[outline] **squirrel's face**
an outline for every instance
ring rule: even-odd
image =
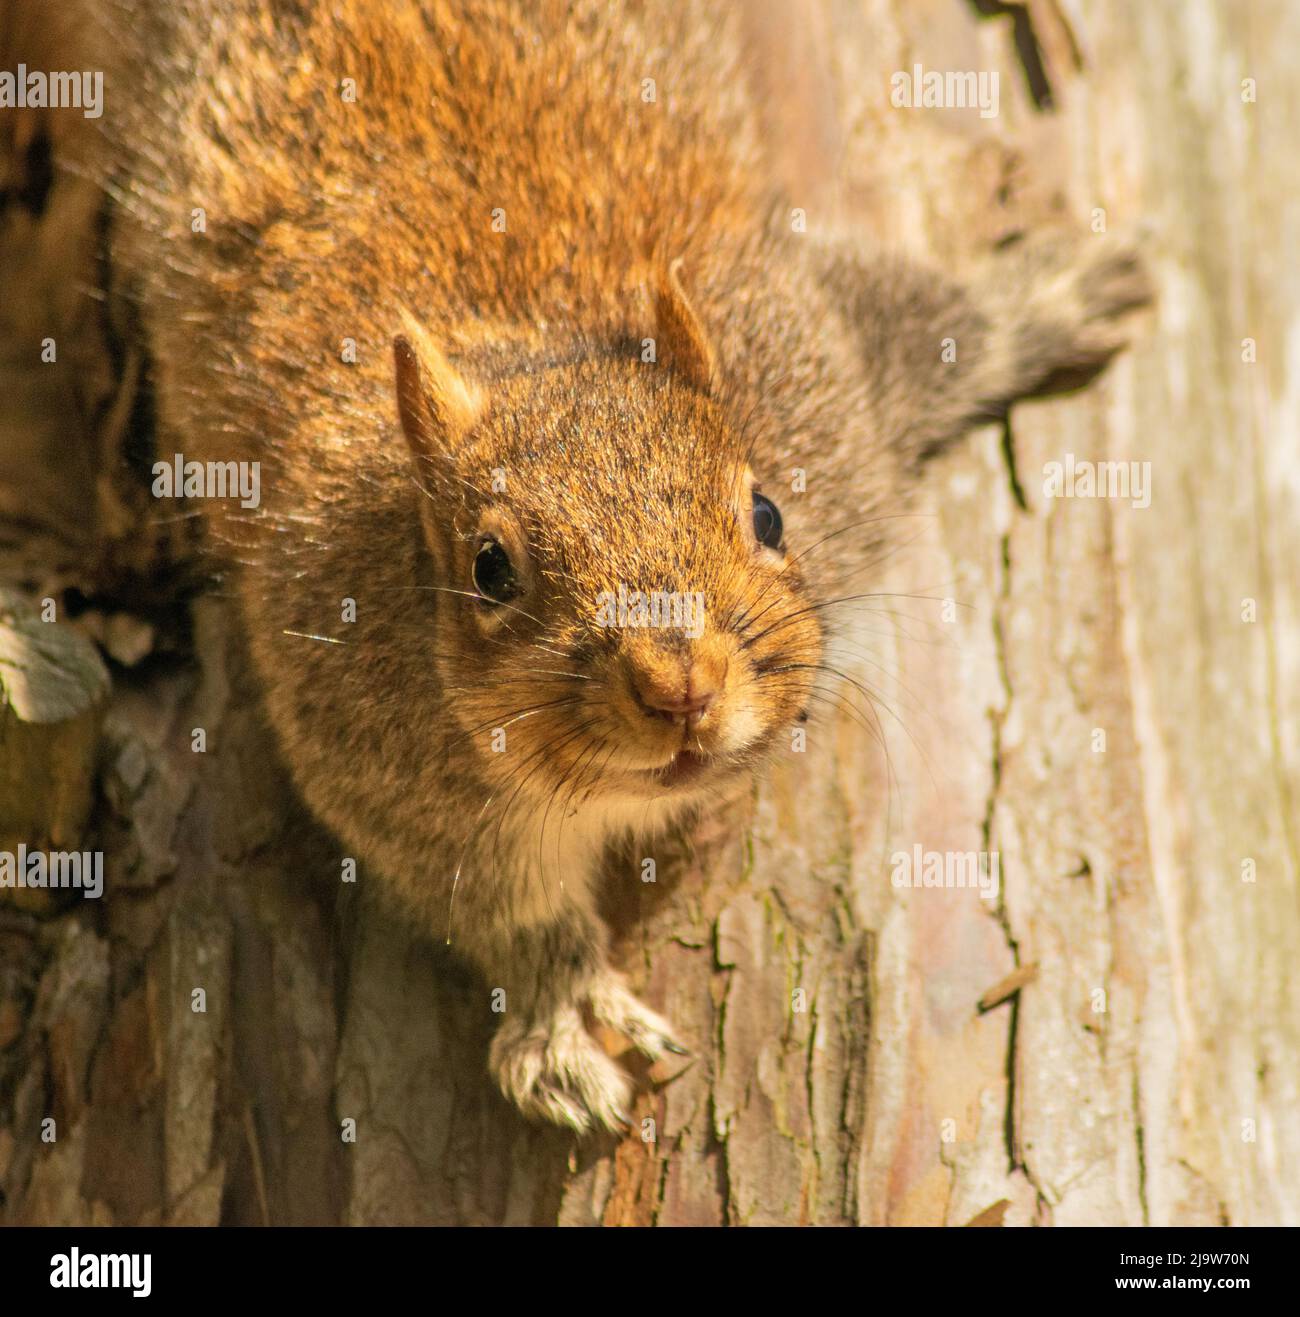
[[[766,754],[791,745],[792,730],[802,720],[821,653],[820,615],[806,596],[798,545],[786,542],[778,488],[760,486],[746,464],[744,440],[721,407],[671,374],[634,363],[590,360],[497,384],[461,447],[430,468],[423,510],[439,618],[430,642],[463,743],[477,748],[477,769],[501,788],[562,800],[699,796],[753,769]]]

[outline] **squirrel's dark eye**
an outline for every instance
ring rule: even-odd
[[[519,593],[517,579],[508,555],[502,546],[495,540],[487,539],[482,544],[474,560],[472,574],[474,586],[483,599],[492,603],[504,603]]]
[[[759,543],[770,549],[778,550],[782,547],[783,533],[783,525],[781,515],[775,504],[755,490],[752,495],[753,505],[753,526],[755,535]]]

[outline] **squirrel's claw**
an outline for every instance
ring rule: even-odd
[[[643,1004],[626,986],[621,976],[611,970],[603,973],[592,986],[588,999],[593,1014],[599,1022],[624,1035],[638,1051],[653,1062],[665,1051],[681,1056],[691,1056],[690,1050],[676,1039],[673,1027],[666,1019]]]

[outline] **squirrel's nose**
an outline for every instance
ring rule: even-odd
[[[711,675],[698,664],[693,664],[687,673],[684,682],[679,676],[671,682],[666,681],[658,674],[639,672],[633,676],[633,686],[637,699],[648,712],[692,728],[701,723],[720,692],[721,677]]]

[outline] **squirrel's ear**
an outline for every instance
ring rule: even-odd
[[[403,313],[403,330],[393,340],[398,408],[402,427],[413,457],[430,461],[453,450],[486,411],[486,399],[482,392],[458,373],[418,323],[407,313]]]
[[[680,278],[682,259],[678,257],[670,264],[657,289],[656,310],[659,346],[661,354],[665,348],[668,362],[702,392],[710,393],[716,370],[716,358],[706,333],[687,297]]]

